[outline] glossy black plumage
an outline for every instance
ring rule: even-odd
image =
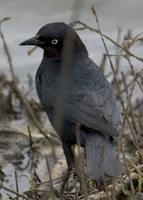
[[[120,119],[120,113],[114,94],[110,85],[97,65],[88,57],[88,53],[85,46],[75,31],[70,27],[64,23],[60,22],[44,25],[38,32],[36,36],[20,44],[21,45],[33,45],[38,46],[44,49],[43,59],[37,71],[35,80],[37,93],[42,104],[48,116],[51,123],[59,135],[61,139],[68,166],[72,166],[74,161],[71,145],[76,144],[76,125],[78,121],[81,125],[80,136],[81,144],[86,150],[86,173],[88,177],[93,179],[102,178],[101,170],[99,165],[102,160],[103,171],[105,176],[114,177],[123,174],[123,169],[119,159],[116,155],[114,147],[112,143],[113,137],[119,137]],[[60,131],[54,124],[55,111],[59,119],[63,119]],[[62,81],[66,83],[62,85],[62,93],[59,92],[61,77],[62,75]],[[102,155],[101,154],[101,144],[103,144]],[[61,67],[63,67],[63,73],[61,76]],[[58,101],[61,106],[56,107]],[[65,94],[65,98],[60,95]]]

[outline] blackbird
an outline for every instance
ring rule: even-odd
[[[79,136],[81,146],[85,147],[86,157],[86,175],[92,179],[98,179],[102,178],[104,173],[104,177],[117,177],[123,173],[123,168],[113,145],[113,140],[118,138],[121,120],[120,111],[111,86],[100,69],[88,56],[87,50],[80,38],[73,28],[62,22],[56,22],[54,23],[46,24],[41,28],[35,36],[21,43],[20,45],[34,45],[40,47],[44,50],[42,61],[37,71],[35,79],[37,93],[41,103],[53,127],[60,137],[67,162],[68,168],[68,172],[62,187],[64,188],[66,181],[74,163],[74,158],[71,146],[77,144],[77,124],[80,124]]]

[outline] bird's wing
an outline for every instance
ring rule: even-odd
[[[105,90],[101,92],[93,91],[83,91],[76,94],[70,94],[69,90],[67,95],[66,100],[64,104],[61,103],[61,105],[64,105],[55,110],[59,113],[59,116],[62,112],[62,117],[63,117],[67,120],[72,122],[76,124],[78,122],[90,129],[93,129],[112,136],[118,136],[118,130],[120,123],[120,114],[118,106],[113,93],[112,90],[109,85],[108,86]],[[45,107],[49,107],[49,108],[53,109],[56,103],[58,99],[59,103],[61,100],[59,97],[57,100],[57,94],[56,94],[53,89],[52,92],[47,93],[45,89],[44,91],[46,92],[41,95],[43,96],[42,101]]]
[[[65,105],[64,108],[66,119],[68,119],[75,123],[78,122],[87,127],[92,129],[97,130],[112,136],[118,136],[118,130],[120,123],[120,114],[118,106],[111,88],[109,88],[108,91],[108,95],[93,91],[88,91],[82,95],[77,95],[76,99],[72,101],[69,99]]]

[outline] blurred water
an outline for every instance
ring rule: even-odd
[[[78,10],[78,15],[77,15],[73,16],[74,1],[60,0],[62,1],[56,0],[40,0],[42,1],[34,0],[27,0],[23,1],[15,0],[0,0],[0,20],[6,17],[11,17],[11,20],[7,21],[2,24],[2,29],[9,47],[13,62],[16,73],[18,75],[22,82],[24,82],[26,74],[30,72],[33,76],[41,60],[42,56],[42,51],[38,50],[28,57],[26,52],[31,47],[19,47],[18,44],[24,40],[36,34],[40,27],[47,23],[58,21],[63,21],[68,23],[74,20],[79,20],[93,27],[97,28],[96,22],[91,10],[91,5],[94,5],[98,15],[102,32],[110,37],[116,41],[117,35],[117,27],[122,27],[122,36],[126,33],[128,29],[132,29],[134,35],[141,33],[143,30],[143,23],[142,25],[143,14],[142,10],[143,6],[143,1],[141,0],[131,1],[133,0],[95,0],[90,0],[86,1],[82,0],[81,6]],[[89,52],[91,58],[98,64],[101,62],[102,55],[105,51],[99,35],[95,33],[88,31],[78,31],[79,34],[86,45]],[[6,72],[10,70],[3,52],[2,44],[0,40],[0,68]],[[111,43],[107,41],[109,52],[114,52],[115,47]],[[136,52],[143,54],[143,49],[142,52]]]

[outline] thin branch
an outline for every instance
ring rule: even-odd
[[[33,200],[30,198],[28,198],[23,195],[19,194],[21,193],[15,192],[15,191],[10,189],[6,187],[1,184],[0,183],[0,188],[4,188],[3,189],[8,191],[14,194],[16,194],[16,195],[21,197],[27,200]]]
[[[15,176],[16,186],[16,190],[18,194],[19,192],[18,181],[17,176],[17,172],[15,170]],[[17,197],[17,199],[18,199],[18,198]]]
[[[48,156],[46,155],[45,154],[46,162],[48,169],[50,181],[50,184],[51,188],[50,186],[51,190],[51,194],[53,199],[55,200],[54,188],[53,185],[51,173],[50,167],[48,159]]]
[[[109,55],[109,53],[107,47],[103,38],[103,35],[100,28],[98,17],[95,10],[94,6],[92,6],[92,8],[91,8],[93,13],[95,16],[96,20],[99,30],[100,36],[101,34],[101,39],[105,48],[106,52],[108,56],[111,67],[112,70],[115,78],[116,86],[117,84],[118,93],[121,103],[121,105],[123,105],[123,101],[121,95],[120,88],[116,75],[112,61]]]
[[[109,37],[104,34],[102,34],[103,37],[109,40],[114,44],[116,45],[124,51],[126,52],[131,56],[135,57],[136,59],[141,61],[142,62],[143,62],[143,58],[138,57],[132,53],[127,49],[116,42]],[[77,24],[80,24],[84,26],[81,28],[77,28],[74,30],[80,30],[89,29],[89,30],[97,33],[100,34],[100,31],[89,26],[82,22],[77,20],[78,21],[74,21],[69,24],[70,25],[73,27],[74,26]]]
[[[122,122],[121,130],[120,135],[118,146],[118,150],[117,153],[118,151],[118,156],[119,156],[121,145],[122,138],[125,125],[125,124],[127,117],[130,105],[131,105],[131,100],[132,96],[136,81],[137,81],[138,77],[142,74],[143,70],[143,68],[142,68],[135,74],[132,86],[130,89],[130,93],[128,94],[128,98],[126,107]]]
[[[87,193],[87,188],[86,184],[84,171],[82,161],[82,155],[80,149],[81,144],[80,137],[80,123],[77,123],[76,126],[76,131],[77,143],[78,147],[79,161],[80,168],[81,182],[82,189],[84,196],[85,200],[89,199],[88,198]]]

